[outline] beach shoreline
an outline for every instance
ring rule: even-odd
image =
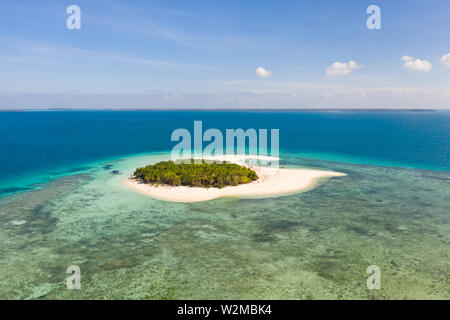
[[[124,185],[128,188],[140,193],[160,200],[174,202],[202,202],[222,198],[234,197],[241,198],[269,198],[283,196],[308,191],[312,189],[318,184],[319,180],[335,177],[345,176],[346,174],[339,172],[300,168],[296,169],[275,168],[259,166],[245,163],[248,160],[273,161],[278,161],[278,158],[263,156],[243,156],[228,155],[222,156],[204,158],[204,160],[225,161],[234,163],[246,166],[254,170],[259,177],[259,179],[253,182],[236,186],[229,186],[221,189],[217,188],[209,188],[182,186],[151,185],[139,182],[131,177],[124,180]]]

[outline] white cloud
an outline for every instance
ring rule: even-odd
[[[262,67],[258,67],[255,72],[257,76],[263,78],[267,78],[271,76],[271,72],[267,70]]]
[[[352,60],[353,61],[347,62],[349,63],[334,62],[331,66],[327,68],[326,73],[329,76],[335,76],[346,75],[350,74],[353,70],[360,68],[361,66],[356,64],[356,62]]]
[[[20,53],[33,57],[37,55],[43,55],[44,57],[53,61],[57,58],[64,58],[71,59],[71,61],[76,58],[83,59],[87,58],[94,59],[101,59],[105,62],[105,59],[127,63],[139,64],[157,67],[171,67],[175,68],[179,67],[198,68],[213,68],[212,66],[183,63],[148,59],[144,58],[137,58],[125,56],[111,52],[90,50],[77,47],[62,45],[56,45],[41,43],[30,47],[22,46],[18,47]]]
[[[81,108],[115,108],[119,109],[130,108],[205,108],[213,106],[219,108],[319,108],[431,108],[446,109],[450,108],[450,87],[445,87],[432,89],[420,87],[390,87],[368,88],[355,88],[329,89],[323,90],[301,89],[285,91],[273,90],[258,92],[253,90],[241,91],[221,91],[212,93],[198,92],[181,92],[151,91],[133,94],[67,93],[62,92],[45,94],[33,93],[5,93],[0,91],[0,109],[5,108],[12,109],[17,106],[28,108],[46,108],[50,107]]]
[[[440,61],[441,64],[446,68],[450,68],[450,53],[447,53],[449,54],[443,56]]]
[[[412,71],[422,71],[426,72],[430,71],[432,66],[430,62],[426,61],[427,60],[416,59],[410,56],[404,55],[401,59],[405,62],[404,67]]]

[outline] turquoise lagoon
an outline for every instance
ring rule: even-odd
[[[187,112],[46,112],[0,113],[1,152],[0,243],[0,299],[420,299],[450,299],[450,204],[449,113],[293,112]],[[282,197],[259,199],[228,198],[199,203],[176,203],[160,201],[134,192],[123,186],[123,179],[138,166],[168,158],[170,132],[178,127],[191,128],[194,120],[203,120],[204,127],[231,128],[280,128],[281,166],[310,167],[346,172],[347,176],[327,180],[310,191]],[[81,270],[81,290],[68,290],[66,286],[66,268],[77,264]],[[375,264],[381,268],[381,290],[368,290],[366,268]],[[111,176],[111,169],[123,170],[121,176]]]

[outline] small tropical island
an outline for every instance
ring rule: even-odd
[[[206,157],[193,161],[188,159],[179,164],[167,159],[160,159],[160,162],[135,169],[134,174],[130,171],[130,176],[122,182],[126,187],[144,195],[164,201],[177,202],[200,202],[223,198],[235,197],[242,198],[256,198],[277,197],[299,192],[303,192],[313,189],[320,181],[335,177],[343,177],[344,173],[306,168],[283,168],[250,164],[246,161],[254,160],[262,161],[262,164],[273,161],[278,162],[280,158],[258,155],[225,155]]]
[[[145,184],[156,185],[179,186],[184,186],[210,188],[217,188],[221,189],[230,186],[237,186],[241,184],[246,184],[255,181],[259,178],[255,171],[247,167],[224,161],[208,161],[202,160],[197,162],[193,159],[177,163],[170,161],[164,161],[151,165],[145,167],[137,168],[134,173],[134,179]]]

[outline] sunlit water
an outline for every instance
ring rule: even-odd
[[[450,174],[443,172],[346,164],[314,160],[309,161],[296,157],[284,157],[283,165],[315,167],[345,172],[349,176],[330,179],[310,192],[269,199],[222,199],[199,203],[173,203],[156,200],[127,189],[121,182],[136,166],[164,159],[163,155],[135,157],[99,164],[85,173],[56,179],[38,190],[3,197],[0,201],[1,243],[0,261],[2,266],[0,298],[17,299],[31,298],[104,299],[223,299],[313,299],[394,298],[399,299],[426,298],[449,298],[449,254],[450,250],[449,191]],[[68,265],[80,265],[82,276],[82,290],[68,290],[65,282]],[[381,289],[369,291],[366,286],[366,268],[371,265],[378,265],[382,272]],[[109,173],[111,167],[123,170],[123,176],[114,176]]]
[[[20,172],[18,163],[28,163],[36,168],[47,159],[60,159],[42,170],[26,170],[24,175],[8,176],[0,202],[0,299],[420,299],[450,299],[450,181],[448,148],[445,144],[446,132],[436,126],[419,148],[417,141],[408,143],[417,148],[413,153],[399,147],[397,161],[384,154],[380,146],[377,156],[369,157],[369,148],[362,150],[360,158],[356,157],[358,150],[341,157],[332,152],[332,144],[323,143],[328,147],[314,153],[305,148],[282,152],[282,166],[309,167],[343,172],[348,175],[327,180],[311,191],[276,198],[258,199],[227,198],[200,203],[175,203],[160,201],[127,189],[121,182],[138,166],[165,159],[168,153],[135,154],[146,148],[142,141],[133,141],[130,133],[118,142],[116,153],[103,144],[95,154],[92,143],[86,142],[87,150],[83,153],[82,143],[74,138],[52,143],[37,142],[31,148],[38,159],[14,156],[15,145],[8,150],[8,138],[3,143],[10,156],[1,155],[3,163],[10,164],[11,172]],[[66,268],[77,264],[81,270],[81,290],[68,290],[66,284]],[[368,290],[366,268],[375,264],[381,268],[381,290]],[[39,144],[49,151],[55,143],[68,146],[67,154],[49,155],[39,154]],[[399,137],[388,139],[386,154],[395,149],[394,139],[407,140],[396,126]],[[366,137],[358,137],[345,148],[371,140],[368,132]],[[199,115],[190,115],[185,125],[176,124],[181,127],[189,125]],[[433,146],[439,150],[433,154],[420,154]],[[118,176],[111,175],[112,168],[122,170],[123,174]],[[405,131],[421,132],[415,123]],[[414,159],[421,159],[424,170],[414,164]],[[60,131],[49,126],[48,136]],[[152,150],[165,149],[156,143]],[[47,124],[37,130],[42,135]],[[121,145],[128,138],[131,145]],[[293,125],[284,131],[295,130]],[[407,118],[400,123],[411,123]]]

